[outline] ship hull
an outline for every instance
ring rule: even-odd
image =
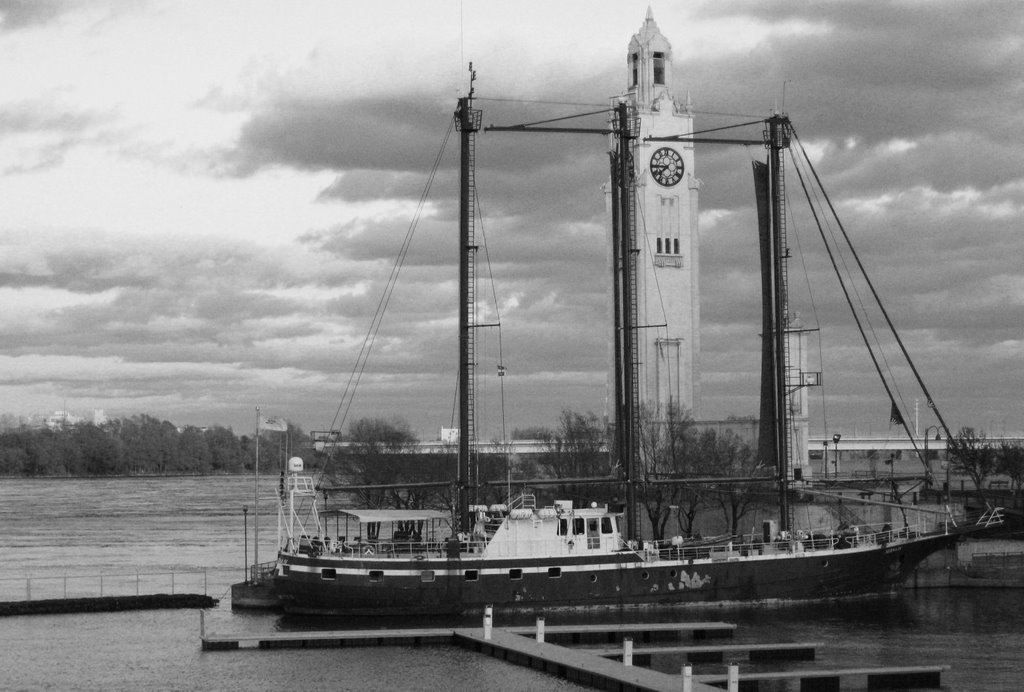
[[[890,544],[802,552],[734,551],[715,559],[648,559],[633,551],[591,557],[496,559],[470,557],[378,560],[294,555],[283,558],[274,581],[275,593],[288,612],[318,614],[384,615],[391,614],[465,614],[481,611],[486,604],[505,610],[527,611],[560,608],[583,608],[837,598],[893,590],[930,554],[951,544],[957,538],[949,534],[913,538]]]

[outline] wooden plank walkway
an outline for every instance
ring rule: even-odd
[[[685,633],[691,633],[693,639],[697,640],[711,638],[732,637],[737,626],[733,623],[717,622],[690,622],[686,623],[621,623],[566,625],[546,625],[544,629],[544,638],[546,642],[587,643],[620,643],[626,636],[645,643],[659,640],[676,639]],[[536,632],[536,626],[514,626],[501,629],[514,634],[533,636]]]
[[[821,670],[810,669],[794,671],[745,673],[740,668],[739,679],[741,692],[756,692],[759,681],[800,680],[800,688],[802,692],[839,692],[841,678],[866,676],[868,689],[941,688],[941,673],[950,669],[948,665],[934,666],[898,666],[871,668],[856,668]],[[722,685],[727,683],[727,673],[717,674],[693,675],[694,681],[712,685]]]
[[[428,644],[451,644],[455,632],[450,628],[424,628],[426,629],[323,631],[268,632],[257,634],[238,634],[222,635],[202,633],[202,650],[223,650],[243,648],[273,649],[278,648],[326,648],[378,646],[418,646]]]
[[[490,639],[484,639],[482,628],[455,630],[455,642],[462,647],[506,661],[548,673],[581,685],[601,689],[628,692],[650,691],[655,692],[667,691],[678,692],[681,688],[681,678],[677,675],[671,675],[633,666],[625,666],[621,663],[595,656],[586,649],[571,649],[545,642],[540,642],[500,628],[493,628]],[[716,688],[697,680],[694,675],[693,692],[721,692]]]
[[[747,653],[748,661],[788,660],[814,660],[817,648],[825,645],[820,642],[792,642],[788,643],[691,646],[633,647],[634,663],[641,665],[649,664],[650,656],[656,654],[684,654],[688,662],[695,663],[724,662],[725,654]],[[622,659],[623,647],[617,648],[587,649],[587,651],[603,657]]]

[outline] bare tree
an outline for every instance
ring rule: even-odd
[[[960,429],[956,435],[947,439],[947,450],[950,461],[954,464],[953,468],[965,474],[971,479],[980,498],[985,499],[983,481],[997,470],[997,457],[996,450],[988,441],[984,432],[976,432],[974,428],[965,426]]]
[[[699,474],[701,466],[694,421],[685,408],[672,404],[661,410],[644,406],[640,413],[641,429],[640,437],[641,499],[651,525],[653,538],[658,541],[664,538],[673,508],[677,509],[677,525],[687,536],[692,535],[694,522],[702,502],[702,494],[699,489],[684,484],[683,477]],[[680,479],[680,483],[665,483],[674,479]]]
[[[1014,498],[1014,507],[1017,507],[1020,501],[1021,490],[1024,485],[1024,449],[1019,442],[1010,443],[1004,441],[1000,445],[997,455],[997,472],[1004,474],[1009,477]]]
[[[700,437],[700,450],[710,468],[717,474],[722,476],[747,477],[756,475],[763,470],[764,466],[758,459],[752,446],[729,429],[720,434],[712,430],[705,430]],[[748,483],[732,483],[709,487],[709,494],[722,510],[732,535],[738,535],[740,520],[749,513],[764,504],[764,494],[756,484]]]
[[[564,409],[559,419],[559,427],[547,444],[549,452],[537,460],[538,471],[550,478],[565,479],[567,483],[557,486],[562,498],[572,500],[575,506],[583,506],[592,499],[609,495],[612,486],[576,483],[571,479],[589,479],[612,476],[607,450],[605,429],[596,415],[591,412],[583,414]]]

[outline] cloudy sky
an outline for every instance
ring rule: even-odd
[[[26,416],[61,409],[121,416],[145,413],[180,424],[253,426],[255,406],[314,430],[332,425],[389,272],[412,222],[472,60],[484,123],[510,124],[602,108],[626,87],[625,49],[647,12],[647,0],[289,2],[209,0],[0,0],[0,412]],[[916,364],[950,426],[971,425],[996,433],[1024,430],[1024,279],[1022,273],[1024,6],[1015,1],[763,2],[650,2],[656,21],[674,48],[673,92],[692,95],[698,130],[767,115],[775,103],[788,111]],[[604,140],[483,133],[478,140],[480,213],[490,265],[481,267],[485,322],[500,316],[502,331],[481,329],[481,435],[498,436],[502,398],[507,428],[552,424],[563,407],[603,414],[606,405]],[[456,146],[446,149],[348,417],[401,416],[425,439],[452,424],[455,376]],[[762,152],[698,146],[695,172],[702,180],[701,219],[704,418],[756,413],[758,298],[749,161]],[[799,308],[805,322],[822,330],[810,348],[826,374],[824,417],[817,399],[813,428],[886,431],[889,407],[835,294],[824,290]],[[825,265],[812,228],[794,223],[794,281],[823,278]],[[901,404],[930,426],[922,394],[900,389]],[[500,389],[494,371],[499,347],[509,373]]]

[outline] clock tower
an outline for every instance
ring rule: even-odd
[[[639,119],[639,136],[635,145],[637,269],[637,308],[640,402],[663,411],[670,404],[684,407],[695,418],[699,418],[700,394],[698,363],[700,345],[698,201],[699,181],[695,176],[693,142],[645,142],[645,138],[693,134],[693,116],[688,96],[683,102],[672,95],[672,47],[659,29],[649,8],[643,26],[631,39],[627,52],[627,90],[623,95]]]

